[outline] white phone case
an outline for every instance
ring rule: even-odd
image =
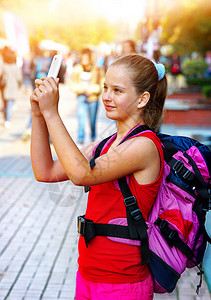
[[[62,55],[56,55],[54,56],[52,61],[48,72],[47,77],[53,77],[55,80],[57,77],[62,63],[63,57]]]

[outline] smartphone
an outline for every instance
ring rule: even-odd
[[[63,57],[62,55],[56,55],[54,56],[52,61],[48,72],[47,77],[53,77],[55,80],[57,77],[62,63]]]

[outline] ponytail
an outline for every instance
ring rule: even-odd
[[[159,128],[163,120],[164,110],[164,105],[167,94],[167,80],[165,75],[160,81],[158,81],[157,87],[154,95],[148,102],[144,110],[143,115],[144,123],[150,127],[150,128],[156,132]]]

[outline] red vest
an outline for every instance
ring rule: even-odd
[[[79,265],[79,271],[84,278],[93,281],[109,283],[129,283],[142,281],[147,278],[150,272],[148,266],[141,264],[140,246],[133,246],[112,241],[106,237],[96,236],[90,241],[87,248],[83,237],[80,235],[79,242],[79,257],[78,261]],[[116,186],[113,181],[93,186],[92,186],[89,194],[87,208],[85,217],[94,221],[94,223],[108,223],[110,220],[118,218],[126,218],[126,211],[121,191]],[[163,169],[163,154],[160,140],[156,136],[154,133],[149,132],[140,135],[146,136],[153,140],[158,149],[161,159],[161,168],[159,176],[156,181],[150,184],[142,185],[138,184],[138,183],[133,175],[129,175],[129,186],[133,195],[135,196],[144,218],[146,220],[156,197],[162,177]],[[106,153],[111,145],[110,143],[104,150],[101,155]]]

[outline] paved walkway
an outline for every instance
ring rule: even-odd
[[[48,184],[36,182],[33,176],[30,162],[29,149],[29,142],[23,142],[21,138],[29,117],[29,104],[26,96],[21,93],[14,114],[13,127],[7,131],[0,127],[0,300],[36,300],[40,299],[47,300],[69,300],[74,298],[75,278],[77,267],[77,247],[78,235],[76,231],[76,217],[85,211],[87,197],[83,192],[82,188],[73,186],[70,182]],[[156,295],[154,299],[185,300],[194,299],[209,300],[210,296],[204,279],[199,298],[195,298],[195,289],[198,282],[198,277],[195,270],[191,269],[186,271],[182,276],[175,291],[169,295]],[[76,138],[76,130],[77,126],[76,111],[77,101],[66,86],[61,86],[61,102],[60,109],[64,122],[74,139]],[[98,133],[100,139],[115,131],[115,123],[104,118],[101,105],[98,121]],[[86,142],[90,142],[88,136]]]

